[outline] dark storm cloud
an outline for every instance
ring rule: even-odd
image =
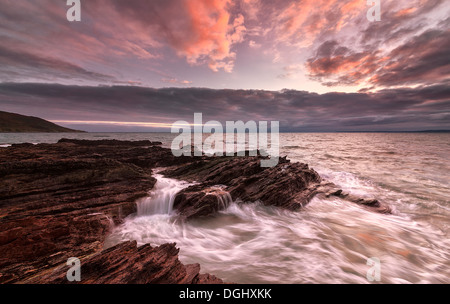
[[[215,120],[222,122],[229,120],[255,120],[280,121],[282,131],[340,131],[387,130],[450,129],[450,90],[448,85],[437,85],[430,87],[392,89],[384,90],[374,93],[334,93],[320,94],[293,90],[273,91],[251,90],[217,90],[201,88],[170,88],[158,89],[128,86],[100,86],[96,87],[72,86],[54,84],[4,83],[0,86],[0,110],[37,116],[53,120],[144,122],[171,123],[180,120],[193,121],[193,113],[198,112],[203,113],[204,121]]]

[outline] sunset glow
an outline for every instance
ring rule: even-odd
[[[82,17],[79,22],[70,22],[65,18],[68,7],[64,1],[44,0],[40,1],[19,0],[0,2],[0,97],[2,110],[37,116],[66,124],[102,121],[117,130],[123,125],[139,127],[165,127],[173,121],[186,120],[196,112],[204,112],[207,120],[246,119],[285,120],[280,126],[286,130],[408,130],[449,128],[450,34],[450,6],[443,0],[381,1],[381,21],[370,22],[367,17],[369,7],[365,1],[309,0],[197,0],[131,1],[107,0],[81,1]],[[353,113],[340,111],[341,99]],[[416,111],[425,99],[427,104]],[[347,123],[357,120],[353,126]]]

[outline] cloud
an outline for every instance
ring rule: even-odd
[[[328,87],[359,85],[377,89],[391,86],[431,84],[447,80],[448,70],[445,54],[448,50],[449,7],[444,0],[410,0],[382,2],[382,21],[370,23],[366,17],[368,7],[365,1],[357,0],[342,1],[334,0],[141,0],[126,1],[118,0],[102,0],[82,1],[82,22],[71,23],[64,18],[68,7],[65,1],[47,0],[18,0],[0,2],[0,37],[2,41],[0,75],[2,81],[110,84],[125,83],[138,80],[145,85],[170,83],[182,86],[190,83],[183,79],[205,79],[201,85],[220,87],[225,83],[234,87],[246,87],[258,83],[264,89],[268,82],[258,82],[259,75],[251,74],[260,71],[275,80],[272,87],[281,87],[285,83],[295,87],[321,87],[311,82],[317,81]],[[308,83],[294,85],[293,79],[298,75],[300,80],[309,75]],[[289,68],[293,63],[304,66],[294,70]],[[417,53],[408,55],[413,48],[417,48]]]
[[[2,44],[18,53],[17,60],[12,60],[13,55],[4,53],[0,55],[9,57],[3,58],[2,79],[11,81],[23,77],[25,81],[32,79],[55,80],[65,80],[85,74],[87,79],[100,83],[111,81],[108,77],[99,77],[103,74],[121,75],[120,64],[128,64],[140,61],[143,70],[147,64],[156,68],[161,58],[167,60],[171,52],[186,60],[190,65],[204,65],[215,71],[233,72],[236,57],[235,46],[243,41],[246,31],[244,15],[232,12],[234,1],[228,0],[200,0],[196,1],[184,0],[136,0],[132,1],[106,0],[84,1],[82,7],[82,22],[71,23],[65,19],[67,7],[65,1],[43,0],[38,2],[26,0],[6,1],[0,4],[0,23]],[[40,68],[42,78],[37,73]],[[65,76],[62,71],[68,72]],[[28,59],[20,62],[22,58]]]
[[[278,75],[277,74],[277,78],[282,79],[287,79],[292,78],[301,71],[303,66],[300,64],[292,64],[283,67],[283,73]]]
[[[378,22],[369,22],[366,17],[368,7],[365,1],[354,0],[350,1],[324,0],[305,0],[301,1],[274,1],[270,4],[261,5],[267,13],[263,18],[271,21],[272,28],[266,36],[274,41],[270,52],[275,58],[273,62],[287,64],[295,56],[304,57],[304,62],[311,80],[318,81],[326,86],[378,85],[387,86],[395,86],[409,84],[433,83],[434,80],[440,81],[435,73],[428,75],[415,73],[417,69],[425,72],[425,67],[411,69],[413,75],[409,81],[403,75],[396,81],[400,73],[393,73],[391,78],[384,74],[383,67],[394,67],[388,65],[399,59],[396,53],[388,54],[396,48],[413,47],[413,43],[420,43],[421,39],[412,40],[428,31],[442,31],[443,36],[448,29],[443,20],[450,12],[442,0],[421,0],[388,2],[382,3],[382,20]],[[409,64],[415,65],[414,60],[422,60],[422,54],[418,54],[413,60],[401,59],[400,69]],[[424,41],[431,47],[440,46],[444,52],[448,51],[448,45]],[[319,54],[319,48],[327,48],[334,54]],[[330,44],[338,41],[339,45],[335,48]],[[371,79],[371,76],[376,76],[379,72],[381,77]],[[285,76],[285,72],[277,78]],[[436,67],[431,63],[431,69]],[[442,68],[439,73],[445,73]],[[425,78],[420,82],[420,76]],[[264,14],[261,9],[260,14]]]
[[[432,28],[441,29],[445,28],[435,24],[436,21],[442,18],[437,11],[449,11],[444,6],[445,0],[414,0],[412,1],[398,1],[386,3],[382,3],[382,18],[381,22],[372,22],[362,29],[360,39],[363,44],[369,44],[373,47],[379,47],[384,44],[402,43],[405,38],[409,38],[413,35],[417,35],[424,31]]]
[[[273,22],[273,34],[279,43],[304,48],[312,46],[316,41],[320,40],[322,36],[340,32],[345,26],[356,22],[365,16],[366,9],[365,2],[357,0],[346,1],[330,0],[305,0],[301,1],[284,1],[274,2],[277,6],[270,18]]]
[[[280,121],[281,131],[365,131],[390,130],[450,129],[450,89],[448,85],[425,86],[416,88],[401,88],[381,90],[375,93],[333,93],[320,94],[303,91],[288,90],[276,91],[252,90],[217,90],[201,88],[168,88],[158,89],[128,86],[75,86],[52,84],[15,83],[1,83],[0,88],[0,109],[21,114],[38,116],[49,120],[97,122],[115,122],[114,130],[121,131],[120,127],[129,122],[160,124],[170,124],[179,120],[192,122],[194,113],[198,112],[203,113],[204,121],[217,120],[223,123],[228,120]]]
[[[50,81],[57,79],[67,79],[72,80],[76,79],[81,80],[90,80],[104,82],[111,82],[116,80],[113,76],[103,74],[87,70],[79,66],[69,62],[55,58],[24,52],[16,51],[0,46],[0,81],[6,81],[38,79]]]
[[[450,58],[447,53],[450,48],[450,30],[428,30],[421,34],[413,37],[403,44],[384,54],[379,50],[367,50],[356,52],[346,47],[339,45],[337,41],[326,41],[316,50],[316,55],[308,60],[306,65],[310,78],[319,81],[328,86],[343,85],[356,85],[362,83],[378,86],[386,86],[433,84],[450,80]]]
[[[161,81],[165,83],[173,84],[177,84],[188,85],[193,83],[192,81],[184,80],[180,80],[176,78],[162,78]]]
[[[448,51],[450,48],[450,30],[440,31],[442,30],[429,30],[420,35],[414,37],[389,53],[388,59],[381,70],[369,80],[371,83],[385,86],[415,84],[430,84],[450,80],[450,57]]]
[[[254,48],[260,48],[261,46],[261,44],[259,44],[255,41],[254,40],[250,40],[248,44],[249,44],[249,47]]]
[[[319,81],[328,86],[343,85],[357,85],[372,75],[380,68],[380,64],[383,59],[378,56],[378,52],[365,51],[355,52],[346,47],[342,46],[336,41],[325,41],[318,49],[315,56],[309,59],[305,65],[311,79]]]
[[[111,12],[128,31],[132,30],[140,36],[155,37],[156,41],[172,47],[178,55],[185,58],[188,63],[195,65],[206,64],[214,71],[224,70],[228,72],[232,71],[236,54],[231,50],[235,44],[241,42],[245,33],[244,16],[240,14],[231,15],[230,8],[234,3],[230,0],[199,0],[195,1],[185,0],[156,0],[152,1],[138,0],[130,2],[116,0],[108,1],[101,1],[89,2],[88,6],[97,11],[107,7]]]

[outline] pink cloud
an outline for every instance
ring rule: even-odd
[[[365,12],[364,7],[365,2],[358,0],[353,0],[349,2],[344,2],[336,0],[306,0],[302,1],[295,1],[283,9],[277,11],[276,17],[274,18],[275,28],[278,37],[278,41],[284,43],[301,47],[308,47],[312,45],[321,33],[325,31],[340,31],[345,24],[351,19]],[[334,17],[330,19],[330,13]]]
[[[232,71],[234,65],[235,53],[231,50],[233,45],[242,41],[245,34],[246,29],[244,25],[244,16],[240,14],[232,20],[230,13],[227,9],[231,4],[231,0],[202,0],[200,1],[186,1],[187,11],[191,21],[191,31],[185,35],[186,38],[182,41],[177,49],[179,54],[186,57],[189,63],[194,64],[199,64],[207,62],[209,67],[214,71],[222,69],[228,72]]]
[[[315,57],[310,58],[306,64],[310,78],[319,81],[328,86],[341,85],[356,85],[362,83],[380,86],[413,85],[428,84],[449,81],[450,65],[448,58],[448,50],[450,46],[450,30],[430,30],[413,37],[398,47],[384,54],[380,50],[364,51],[356,52],[340,45],[335,41],[324,42],[319,48]]]
[[[175,84],[188,85],[193,83],[192,81],[184,80],[180,80],[176,78],[162,78],[161,81],[165,83]]]
[[[232,0],[199,0],[195,1],[187,0],[149,1],[140,0],[131,2],[117,1],[97,1],[93,3],[89,2],[89,9],[98,16],[101,10],[103,15],[109,16],[100,23],[95,25],[102,34],[110,37],[108,43],[113,46],[116,53],[121,54],[127,53],[142,58],[158,58],[159,48],[169,45],[179,57],[185,58],[190,65],[207,65],[214,71],[224,70],[228,72],[232,71],[236,54],[232,49],[234,45],[243,41],[246,30],[244,23],[244,16],[240,14],[234,14],[230,12],[234,4]]]

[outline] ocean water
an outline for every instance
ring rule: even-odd
[[[366,197],[375,197],[389,204],[395,210],[393,215],[377,214],[337,198],[323,199],[315,198],[300,212],[292,212],[264,206],[257,202],[242,204],[224,195],[222,199],[228,207],[217,215],[184,223],[178,222],[171,208],[175,193],[190,184],[156,175],[158,182],[147,198],[138,201],[138,213],[127,218],[123,224],[115,228],[104,245],[108,247],[125,240],[137,240],[139,244],[149,243],[155,245],[175,241],[180,249],[180,260],[184,263],[201,263],[202,273],[211,273],[229,282],[246,283],[370,283],[366,274],[373,269],[368,263],[369,258],[380,259],[380,283],[450,283],[450,163],[450,134],[414,133],[280,133],[280,155],[287,155],[289,159],[307,163],[324,177],[351,192]],[[85,133],[75,134],[0,134],[0,146],[22,142],[55,142],[62,137],[86,139],[159,140],[168,147],[175,135],[164,133]]]

